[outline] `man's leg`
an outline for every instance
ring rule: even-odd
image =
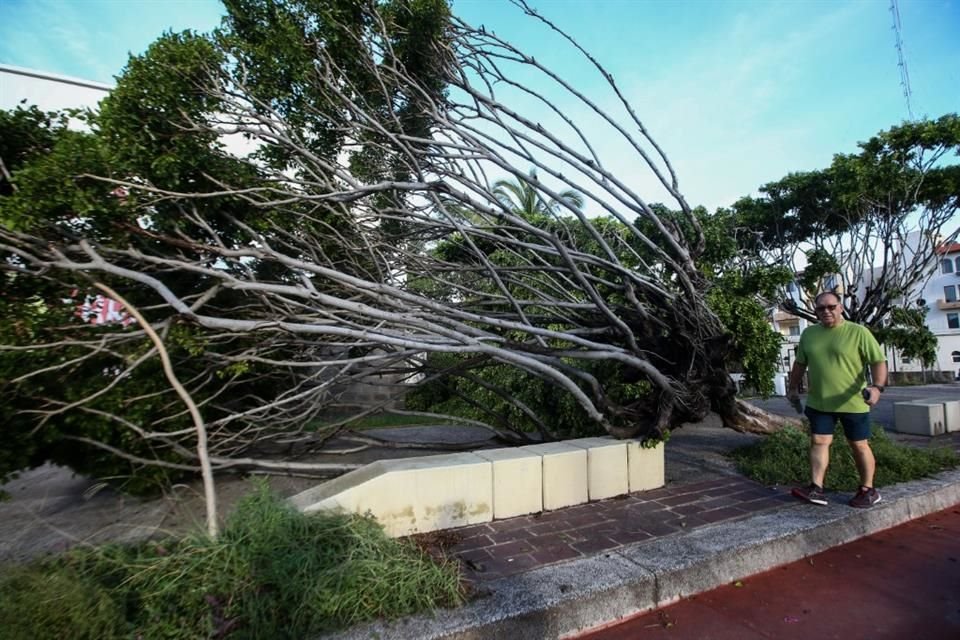
[[[860,414],[841,414],[840,418],[848,443],[851,449],[860,478],[861,487],[872,488],[874,479],[875,467],[875,459],[869,444],[869,438],[871,434],[871,424],[868,412]]]
[[[868,440],[848,441],[859,473],[861,487],[872,488],[874,479],[875,467],[875,459]]]
[[[859,473],[861,486],[849,503],[852,507],[863,508],[868,508],[880,502],[882,498],[873,486],[876,462],[872,450],[869,444],[870,430],[869,414],[847,414],[841,415],[841,421]]]
[[[811,479],[814,484],[822,488],[829,463],[829,454],[838,415],[834,414],[821,412],[808,406],[804,412],[810,424],[811,438],[811,446],[809,454],[811,470]]]
[[[831,414],[822,413],[807,406],[805,414],[809,420],[811,432],[811,442],[809,454],[812,482],[810,486],[794,488],[791,492],[793,496],[818,505],[827,505],[828,501],[823,490],[823,485],[826,471],[829,464],[829,453],[835,425],[835,417]]]
[[[824,485],[825,474],[829,464],[829,457],[830,447],[833,435],[811,434],[811,441],[810,456],[811,474],[812,482],[822,488]]]

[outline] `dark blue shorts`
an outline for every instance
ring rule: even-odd
[[[871,434],[870,423],[870,413],[821,412],[808,406],[804,412],[810,423],[811,433],[821,435],[833,435],[837,420],[841,421],[846,438],[851,441],[857,441],[868,440]]]

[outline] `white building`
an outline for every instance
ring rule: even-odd
[[[0,109],[13,109],[23,101],[25,106],[35,105],[44,111],[57,111],[65,109],[94,107],[113,89],[110,85],[0,64]]]
[[[956,374],[960,374],[960,243],[952,242],[940,245],[937,250],[939,262],[936,270],[927,282],[918,298],[923,300],[929,309],[925,323],[938,340],[937,362],[932,369],[939,371],[952,371]],[[891,370],[910,371],[920,371],[920,362],[901,359],[890,363]]]

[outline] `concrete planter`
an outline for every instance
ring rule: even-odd
[[[388,535],[395,537],[474,524],[565,507],[633,492],[664,486],[664,445],[645,449],[636,441],[623,441],[606,438],[590,438],[522,447],[379,461],[291,497],[290,503],[305,512],[332,510],[371,514],[383,525]]]

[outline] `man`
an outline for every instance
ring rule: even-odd
[[[867,328],[844,319],[841,299],[832,292],[822,292],[815,298],[815,310],[820,323],[809,327],[801,335],[794,365],[789,376],[787,398],[797,406],[799,402],[799,384],[807,371],[809,387],[805,412],[811,427],[810,461],[812,483],[807,487],[793,489],[792,495],[815,504],[827,505],[823,484],[829,461],[829,451],[837,419],[842,423],[845,435],[853,454],[860,477],[860,488],[848,504],[861,508],[871,507],[881,501],[881,496],[873,486],[875,461],[868,439],[870,435],[869,409],[878,403],[887,378],[887,368],[883,352],[876,340]],[[873,384],[866,386],[865,367],[870,364]]]

